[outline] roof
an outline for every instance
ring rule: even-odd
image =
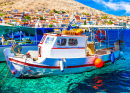
[[[80,16],[75,16],[76,20],[80,20]]]
[[[12,31],[15,32],[20,31],[20,30],[31,35],[35,35],[35,30],[36,32],[35,28],[26,27],[20,26],[10,26],[4,25],[0,25],[0,33],[1,31],[0,35],[9,34],[7,33],[12,33]]]
[[[120,26],[108,25],[103,25],[99,26],[95,25],[82,25],[79,27],[86,28],[126,28],[124,26]]]

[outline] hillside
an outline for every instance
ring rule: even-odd
[[[72,11],[79,12],[83,13],[82,12],[88,13],[92,14],[91,13],[100,15],[101,14],[107,14],[103,12],[89,7],[78,2],[73,0],[0,0],[0,9],[6,10],[7,9],[22,9],[20,10],[27,9],[54,9],[59,10],[70,11],[68,12]]]

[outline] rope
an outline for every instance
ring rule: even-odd
[[[11,63],[10,61],[10,66],[9,65],[8,70],[7,74],[0,84],[2,84],[7,77],[10,69],[9,68],[10,68],[11,64]]]
[[[9,67],[8,70],[7,74],[0,84],[2,84],[7,77],[9,72]]]
[[[20,93],[20,90],[22,85],[24,73],[26,60],[25,60],[23,73],[21,83],[18,93]],[[51,89],[53,90],[52,87]],[[44,86],[46,86],[45,84]],[[47,87],[48,87],[48,86],[47,85]]]
[[[20,93],[20,90],[22,85],[23,79],[25,68],[26,59],[25,58],[24,68],[22,78],[20,86],[18,93]]]
[[[7,64],[5,64],[5,65],[0,72],[1,73],[3,71]]]

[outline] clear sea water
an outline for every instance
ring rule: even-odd
[[[44,77],[35,79],[23,79],[15,78],[9,70],[8,76],[7,74],[8,70],[8,66],[6,66],[4,70],[1,72],[0,73],[0,82],[3,80],[6,75],[7,75],[6,79],[5,80],[1,85],[0,83],[0,93],[41,93],[84,93],[103,92],[113,93],[126,92],[130,92],[130,30],[127,30],[125,33],[125,41],[126,45],[125,50],[125,60],[120,60],[122,59],[117,60],[114,64],[109,65],[99,69],[93,70],[89,72],[85,72],[78,74],[69,74],[57,76]],[[0,63],[0,72],[2,69],[6,64],[4,63]],[[22,84],[21,86],[21,82],[22,80]],[[20,92],[19,90],[20,88]]]

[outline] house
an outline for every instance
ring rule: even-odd
[[[80,21],[80,16],[76,15],[75,17],[76,21]]]
[[[30,9],[27,11],[33,13],[35,11],[32,9]]]
[[[4,18],[4,23],[9,23],[9,18]]]
[[[49,13],[45,13],[42,15],[46,18],[49,18],[47,17],[51,15]]]
[[[82,20],[86,20],[88,18],[85,16],[80,18]]]
[[[14,16],[15,19],[21,19],[23,17],[23,13],[15,13]]]
[[[6,14],[8,15],[3,15],[4,18],[13,18],[14,16],[10,14]]]
[[[14,14],[15,13],[18,13],[20,11],[17,9],[13,9]]]

